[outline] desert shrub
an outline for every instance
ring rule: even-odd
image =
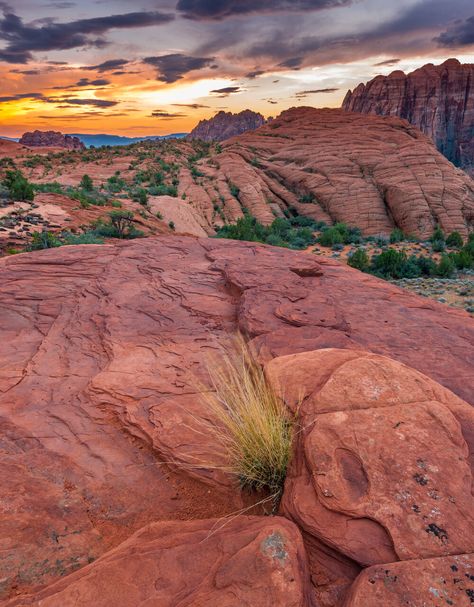
[[[406,253],[390,248],[378,255],[376,255],[372,258],[371,271],[375,274],[384,278],[398,279],[406,277],[406,267],[408,260]]]
[[[116,174],[108,179],[105,185],[106,189],[112,194],[116,194],[122,191],[126,187],[126,182]]]
[[[323,231],[318,239],[319,244],[326,247],[331,247],[336,244],[343,244],[344,240],[342,235],[339,230],[338,230],[333,226]]]
[[[53,248],[61,246],[61,240],[52,233],[48,231],[44,231],[40,232],[33,233],[32,241],[28,245],[26,250],[31,251]]]
[[[65,245],[70,245],[93,244],[103,244],[104,240],[93,231],[88,231],[81,234],[76,234],[68,233],[63,236],[63,240]]]
[[[82,178],[79,185],[80,188],[87,192],[89,192],[93,191],[94,187],[93,182],[90,176],[86,174],[82,176]]]
[[[275,507],[282,492],[289,462],[291,457],[295,423],[294,417],[275,393],[265,377],[263,370],[254,360],[249,349],[242,338],[237,338],[233,344],[220,353],[219,358],[209,365],[209,374],[213,391],[202,389],[202,395],[213,420],[202,420],[203,429],[213,436],[218,447],[215,462],[196,462],[198,467],[208,467],[220,469],[234,477],[244,489],[269,491]]]
[[[87,208],[91,205],[98,206],[103,206],[107,205],[109,200],[107,196],[103,195],[94,188],[89,191],[72,187],[67,187],[64,193],[68,196],[74,200],[78,201],[82,208]]]
[[[448,247],[455,248],[459,249],[462,248],[464,243],[462,237],[460,233],[456,231],[450,233],[446,239],[446,244]]]
[[[175,223],[173,221],[169,221],[168,225],[170,229],[174,231],[175,229]]]
[[[436,242],[437,241],[445,241],[445,237],[444,233],[440,227],[439,224],[434,231],[430,239],[432,243]]]
[[[300,196],[299,201],[300,203],[307,204],[313,203],[315,201],[315,197],[313,193],[309,192]]]
[[[390,237],[390,243],[393,244],[405,241],[406,240],[406,236],[404,232],[399,228],[396,228],[391,232]]]
[[[8,170],[2,184],[8,188],[10,198],[15,201],[34,201],[34,190],[33,186],[24,176],[20,170]]]
[[[148,195],[147,191],[143,188],[136,188],[136,189],[132,191],[131,195],[132,199],[133,200],[144,206],[146,206],[148,202]]]
[[[236,223],[224,226],[217,231],[217,237],[256,242],[265,242],[265,237],[267,236],[265,227],[256,220],[257,219],[247,214],[243,217],[238,219]]]
[[[233,183],[229,181],[228,183],[231,195],[236,198],[238,199],[240,194],[240,190],[238,186]]]
[[[452,258],[448,255],[443,255],[436,269],[436,275],[445,278],[449,278],[453,275],[456,268],[455,264]]]
[[[57,182],[48,182],[50,183],[34,184],[33,183],[33,187],[36,192],[61,194],[63,191],[62,185]]]
[[[348,265],[352,267],[361,271],[365,272],[369,269],[370,263],[369,257],[367,253],[364,249],[359,248],[352,254],[348,258]]]
[[[464,269],[470,269],[474,268],[474,256],[470,255],[468,251],[463,249],[463,250],[452,253],[449,255],[453,262],[456,268],[461,270]]]
[[[433,252],[441,252],[445,251],[446,247],[446,244],[444,240],[436,240],[432,242],[432,248]]]
[[[114,210],[109,213],[109,222],[100,221],[96,223],[94,231],[97,235],[107,237],[125,239],[137,238],[143,236],[143,233],[135,228],[133,224],[133,214],[131,211],[123,210]]]

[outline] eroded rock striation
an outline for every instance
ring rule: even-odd
[[[343,108],[348,111],[390,116],[398,116],[407,120],[432,138],[440,152],[456,165],[474,174],[474,96],[473,92],[474,74],[474,64],[461,64],[457,59],[450,59],[439,66],[428,64],[409,74],[399,70],[393,72],[388,76],[378,76],[366,84],[361,84],[353,91],[348,92],[343,103]]]
[[[472,380],[474,323],[466,313],[449,309],[327,259],[315,259],[309,254],[239,242],[171,236],[110,245],[65,247],[1,259],[0,312],[0,402],[2,433],[0,456],[0,532],[8,558],[0,560],[0,605],[85,605],[100,584],[104,607],[119,605],[118,593],[130,593],[130,603],[142,601],[189,597],[189,604],[280,605],[338,607],[363,568],[400,560],[405,569],[421,561],[472,552],[472,503],[470,497],[473,409],[464,400],[474,403]],[[280,512],[293,521],[236,518],[235,522],[181,522],[219,517],[243,509],[241,491],[213,469],[191,467],[197,455],[207,461],[216,449],[213,437],[194,424],[209,413],[199,391],[208,378],[208,360],[240,328],[276,388],[285,381],[284,399],[291,408],[303,388],[302,425]],[[210,560],[193,558],[201,548],[216,557],[215,566],[209,570]],[[185,472],[177,473],[168,463],[178,463]],[[163,586],[161,563],[170,586]],[[192,572],[205,582],[196,584]],[[295,524],[303,534],[303,548]]]
[[[248,109],[236,114],[229,112],[220,111],[212,118],[200,121],[188,136],[189,139],[200,139],[206,141],[223,141],[230,138],[258,128],[267,122],[262,114],[261,114]]]
[[[20,144],[31,147],[58,147],[73,150],[82,150],[86,149],[85,146],[78,137],[73,136],[54,131],[44,131],[34,130],[36,131],[24,133],[19,141]]]

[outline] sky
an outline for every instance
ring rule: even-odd
[[[107,133],[131,136],[189,132],[200,119],[212,117],[219,110],[236,112],[248,108],[269,117],[293,106],[339,107],[347,90],[380,74],[388,74],[397,68],[408,72],[429,62],[437,64],[451,57],[474,63],[474,0],[275,0],[98,0],[0,0],[0,135],[15,137],[30,129],[57,130],[67,133]]]

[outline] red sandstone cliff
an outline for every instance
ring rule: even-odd
[[[455,164],[474,173],[474,68],[474,64],[461,64],[457,59],[450,59],[441,65],[428,64],[409,74],[396,70],[388,76],[378,76],[366,84],[361,84],[353,91],[348,92],[342,106],[345,110],[370,114],[399,116],[406,119],[433,139],[439,151]]]
[[[218,113],[212,118],[208,120],[202,120],[189,135],[189,139],[201,139],[205,141],[223,141],[232,137],[258,128],[266,122],[264,117],[259,113],[254,112],[250,110],[245,110],[237,114],[222,111]]]
[[[34,130],[36,131],[24,133],[19,143],[31,147],[58,147],[75,150],[80,150],[85,149],[85,146],[78,137],[67,135],[54,131],[44,131]]]

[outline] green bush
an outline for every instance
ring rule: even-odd
[[[440,277],[447,278],[452,277],[456,268],[455,264],[452,258],[448,255],[443,255],[436,269],[436,275]]]
[[[27,247],[27,251],[32,251],[53,248],[60,247],[62,243],[54,234],[48,231],[43,231],[41,232],[37,232],[33,234],[32,240]]]
[[[367,252],[363,249],[359,248],[355,252],[348,257],[348,265],[354,268],[364,272],[368,271],[370,265],[370,261]]]
[[[34,201],[34,190],[33,186],[24,176],[21,171],[17,170],[14,171],[8,170],[2,184],[8,188],[10,198],[14,201]]]
[[[391,248],[372,258],[371,271],[375,274],[385,278],[398,279],[406,277],[408,260],[406,253]]]
[[[399,228],[396,228],[391,232],[390,237],[390,243],[393,244],[405,241],[406,240],[406,236],[404,232]]]
[[[103,238],[99,237],[94,231],[89,231],[81,234],[75,234],[69,233],[64,235],[63,239],[65,245],[70,245],[93,244],[103,244],[104,242]]]
[[[96,235],[113,238],[128,239],[137,238],[143,236],[143,232],[137,230],[133,224],[133,214],[131,211],[123,210],[114,210],[109,213],[109,222],[98,221],[95,226],[94,231]]]
[[[93,182],[90,176],[86,174],[84,174],[80,182],[79,187],[87,192],[92,192],[94,188]]]
[[[434,240],[432,243],[432,248],[433,252],[441,252],[445,251],[446,247],[446,244],[444,240]]]
[[[441,241],[445,242],[445,237],[444,233],[440,227],[439,224],[434,231],[431,237],[431,242]]]
[[[456,231],[450,233],[446,239],[446,244],[448,247],[455,248],[459,249],[462,248],[464,243],[462,237],[460,233]]]
[[[331,247],[336,244],[344,244],[344,238],[340,231],[333,226],[328,228],[329,229],[324,230],[318,239],[319,244],[325,247]]]

